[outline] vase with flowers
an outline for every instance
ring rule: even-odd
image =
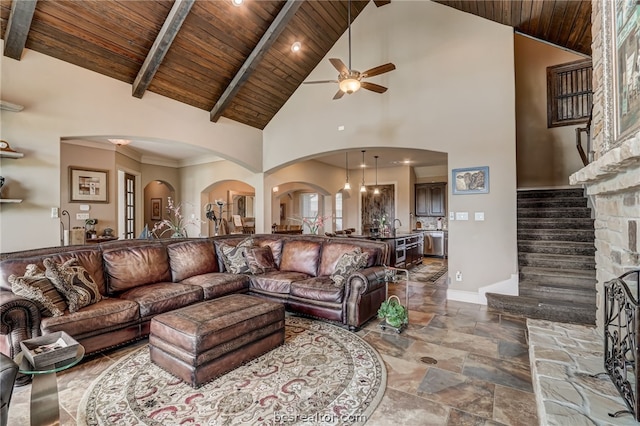
[[[198,226],[203,222],[201,220],[194,217],[186,219],[183,214],[182,203],[176,204],[174,203],[171,197],[168,197],[167,204],[167,217],[155,223],[155,224],[151,231],[153,235],[159,238],[170,232],[170,238],[179,238],[188,237],[187,227],[191,225]]]
[[[319,230],[324,227],[326,221],[333,217],[330,215],[326,216],[322,216],[317,213],[313,218],[307,217],[301,219],[297,218],[291,218],[294,220],[302,223],[303,228],[307,227],[309,231],[309,234],[318,234]]]

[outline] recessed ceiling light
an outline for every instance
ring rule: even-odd
[[[127,145],[131,143],[131,140],[125,139],[111,139],[111,138],[107,140],[115,145],[120,146],[122,146]]]
[[[244,0],[231,0],[232,4],[235,6],[241,6]]]
[[[301,44],[298,40],[291,45],[291,51],[295,53],[299,52],[301,49]]]

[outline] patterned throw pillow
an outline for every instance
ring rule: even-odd
[[[229,272],[238,274],[251,272],[250,271],[245,255],[247,247],[253,247],[253,238],[247,238],[234,247],[225,243],[220,243],[220,247],[222,252],[222,256],[225,269]]]
[[[342,287],[349,276],[354,272],[365,267],[367,264],[368,257],[367,253],[362,253],[361,249],[357,247],[354,251],[345,253],[341,256],[336,265],[335,270],[330,277],[333,281],[336,287]]]
[[[57,289],[67,300],[70,312],[73,313],[84,307],[88,306],[101,300],[102,298],[97,285],[87,270],[81,266],[76,258],[70,259],[63,264],[59,264],[52,260],[47,258],[43,262],[46,268],[45,274]]]
[[[263,246],[261,247],[250,247],[246,249],[246,262],[252,274],[260,274],[277,270],[277,266],[276,266],[272,251],[270,246]]]
[[[35,302],[43,316],[53,317],[62,316],[67,308],[67,304],[62,296],[44,274],[44,271],[34,264],[28,265],[24,276],[10,275],[8,280],[12,287],[13,294],[20,296]]]

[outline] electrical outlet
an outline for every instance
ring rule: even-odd
[[[457,281],[459,282],[463,280],[462,272],[461,271],[457,271],[455,276],[456,280]]]
[[[56,207],[52,207],[51,210],[51,218],[58,218],[59,216],[59,209]]]

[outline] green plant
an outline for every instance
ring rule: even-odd
[[[391,296],[382,303],[378,311],[378,318],[385,319],[387,323],[393,327],[398,328],[408,323],[408,310],[400,302],[398,296]]]

